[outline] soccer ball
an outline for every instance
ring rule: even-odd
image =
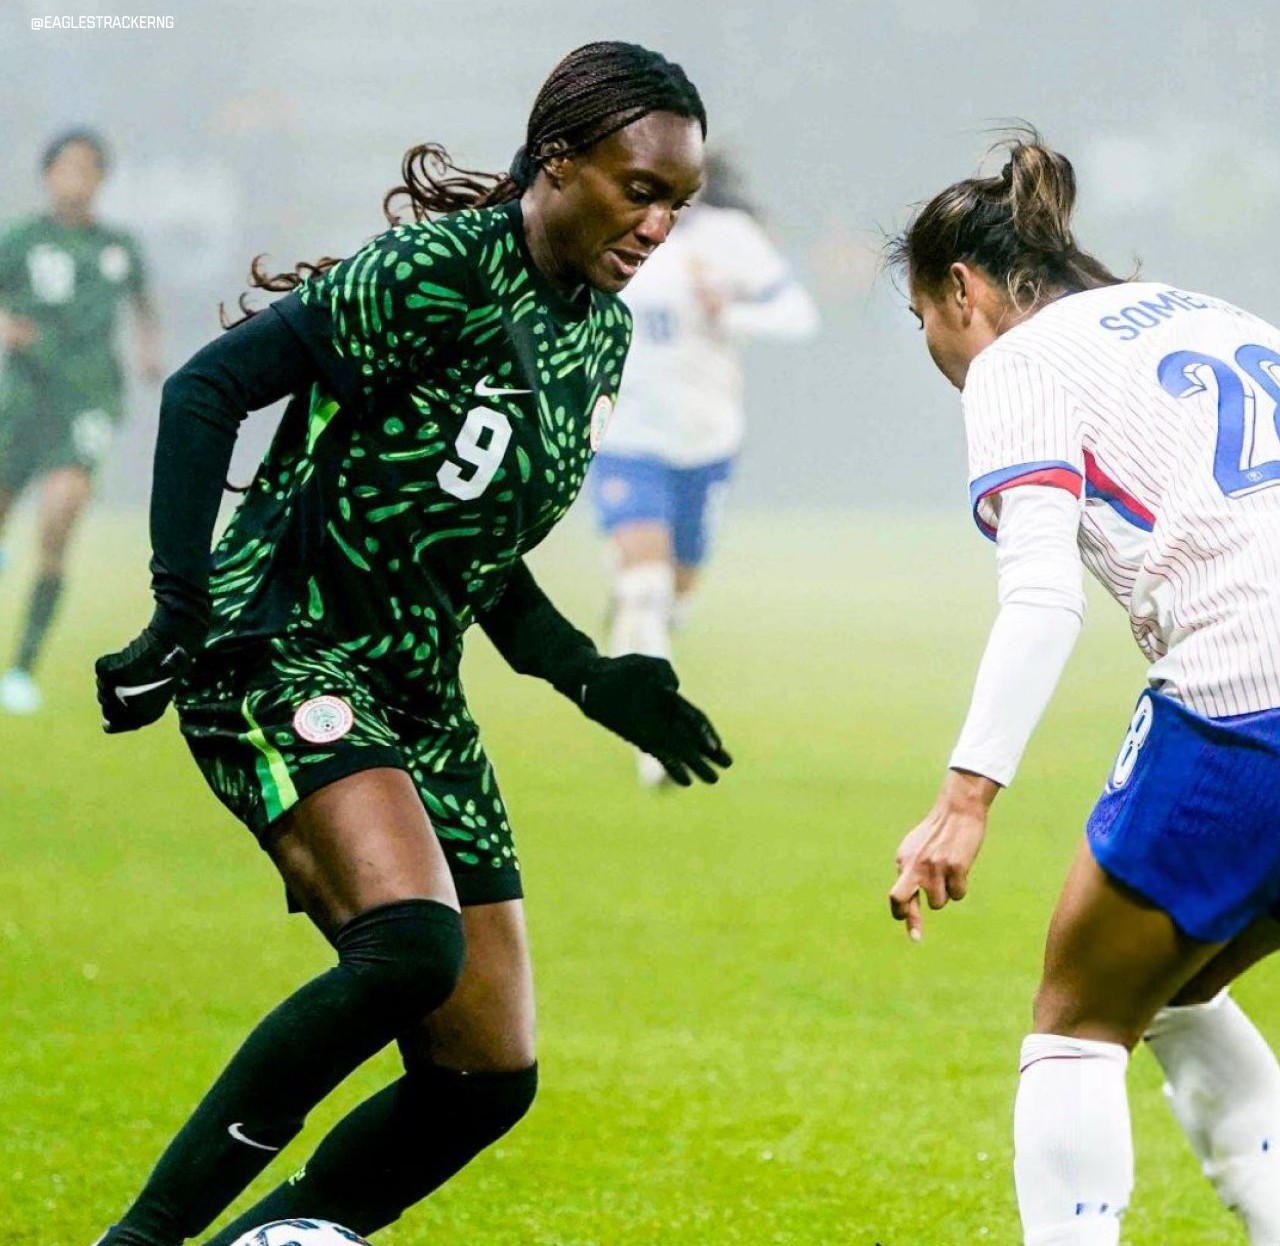
[[[232,1246],[369,1246],[365,1239],[351,1231],[331,1222],[311,1219],[290,1219],[270,1223],[253,1230],[239,1238]]]

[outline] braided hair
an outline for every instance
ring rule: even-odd
[[[401,169],[402,183],[384,195],[383,210],[389,225],[402,223],[395,204],[406,199],[413,220],[420,221],[468,208],[491,206],[519,199],[548,159],[582,152],[650,113],[664,111],[698,122],[705,138],[707,127],[705,110],[698,91],[680,66],[638,44],[603,40],[581,46],[568,54],[553,70],[536,96],[527,124],[524,144],[518,149],[506,174],[485,173],[456,166],[444,147],[436,143],[417,144],[404,155]],[[255,288],[284,293],[341,262],[333,257],[298,264],[291,273],[267,274],[258,255],[250,268],[250,284]],[[241,295],[240,306],[246,317],[252,314]]]

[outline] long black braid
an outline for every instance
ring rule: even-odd
[[[700,95],[681,67],[642,45],[613,41],[586,44],[569,53],[550,74],[537,95],[528,120],[525,139],[506,174],[492,174],[457,167],[443,146],[429,142],[412,147],[402,159],[402,183],[384,195],[383,210],[390,224],[401,222],[394,204],[406,198],[414,221],[469,208],[488,206],[518,199],[550,157],[581,152],[651,112],[664,111],[699,122],[704,138],[708,124]],[[341,262],[332,256],[297,265],[291,273],[268,274],[257,256],[250,269],[252,287],[282,293]],[[253,314],[241,295],[240,306],[246,317]]]

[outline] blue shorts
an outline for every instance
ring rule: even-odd
[[[1168,697],[1148,689],[1139,698],[1131,724],[1102,795],[1089,818],[1086,834],[1095,860],[1107,874],[1146,897],[1170,915],[1185,934],[1207,942],[1227,942],[1258,918],[1275,915],[1280,906],[1280,709],[1218,719],[1203,718]]]
[[[591,468],[591,494],[602,530],[609,534],[622,525],[641,522],[660,522],[670,530],[677,564],[696,568],[704,562],[718,521],[733,464],[732,458],[693,468],[675,468],[656,458],[598,454]]]

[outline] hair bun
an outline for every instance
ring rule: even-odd
[[[1070,226],[1076,195],[1074,170],[1066,157],[1045,147],[1035,136],[1029,141],[1017,141],[1010,147],[1009,160],[1002,174],[1002,183],[1007,176],[1013,229],[1022,244],[1031,250],[1047,256],[1059,257],[1071,253],[1075,246]]]

